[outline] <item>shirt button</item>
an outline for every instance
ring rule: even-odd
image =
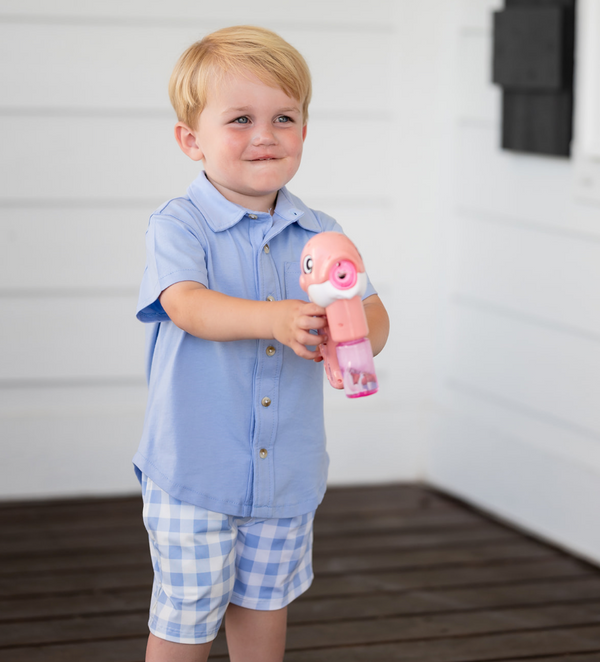
[[[249,214],[249,218],[255,220],[259,217],[258,216],[254,214]]]
[[[271,403],[271,399],[268,397],[264,397],[261,401],[262,406],[267,407],[269,407]]]
[[[266,349],[266,352],[267,356],[272,357],[276,352],[276,348],[272,346],[268,346]]]
[[[273,302],[271,301],[275,301],[275,299],[272,295],[268,295],[266,298],[266,301]]]
[[[266,449],[262,448],[261,450],[260,448],[259,454],[262,459],[264,459],[267,457],[268,453]]]
[[[269,254],[270,250],[270,248],[268,244],[266,244],[263,249],[266,254]]]

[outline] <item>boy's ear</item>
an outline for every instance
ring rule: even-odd
[[[303,127],[302,132],[302,138],[303,142],[306,138],[307,132],[307,125],[306,123]]]
[[[175,126],[174,132],[175,134],[175,138],[182,151],[190,158],[195,161],[199,161],[203,159],[203,154],[199,145],[194,131],[183,122],[178,122]]]

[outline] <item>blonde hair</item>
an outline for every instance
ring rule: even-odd
[[[208,88],[228,74],[252,74],[267,85],[279,88],[302,104],[302,113],[304,124],[308,118],[308,107],[312,94],[310,73],[307,65],[301,54],[277,34],[267,29],[251,26],[234,26],[211,33],[188,48],[180,57],[172,73],[169,84],[169,97],[179,120],[194,129],[200,114],[207,103]]]

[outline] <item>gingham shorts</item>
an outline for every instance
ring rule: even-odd
[[[208,642],[215,638],[229,603],[256,610],[276,610],[284,607],[309,588],[313,578],[312,565],[312,536],[314,513],[291,518],[273,519],[239,518],[214,512],[172,498],[143,474],[142,485],[144,503],[143,516],[149,535],[154,577],[149,624],[150,631],[158,637],[178,643],[195,644]]]

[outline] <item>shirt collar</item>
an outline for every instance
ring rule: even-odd
[[[203,214],[208,224],[214,232],[224,231],[234,226],[243,218],[251,214],[261,215],[265,213],[250,210],[229,201],[211,184],[203,170],[188,188],[188,194],[193,203]],[[312,219],[312,214],[306,214],[304,210],[295,204],[291,196],[284,186],[278,193],[275,210],[275,214],[284,219],[286,225],[297,221],[303,228],[317,232],[319,228],[316,219]]]

